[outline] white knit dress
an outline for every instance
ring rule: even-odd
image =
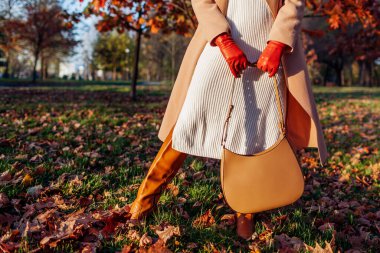
[[[174,128],[172,136],[172,148],[179,151],[192,155],[217,159],[221,159],[222,152],[221,139],[234,77],[219,48],[211,46],[207,43],[197,62],[184,103]],[[233,108],[228,128],[225,146],[230,151],[243,155],[253,154],[268,149],[278,140],[280,133],[278,126],[278,116],[273,79],[269,78],[268,74],[254,67],[248,67],[235,82],[232,101]],[[250,62],[257,61],[265,47],[273,21],[270,9],[265,0],[229,0],[226,17],[231,27],[231,35],[235,42],[245,53]],[[278,81],[283,114],[285,120],[286,102],[285,84],[282,79],[283,71],[281,64],[276,76]]]

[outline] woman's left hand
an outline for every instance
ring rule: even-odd
[[[269,41],[269,42],[260,57],[257,63],[257,67],[263,71],[268,72],[269,76],[270,77],[274,76],[277,73],[283,52],[284,49],[287,45],[277,41]]]

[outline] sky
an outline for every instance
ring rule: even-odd
[[[84,63],[84,53],[86,49],[91,55],[92,51],[92,44],[95,40],[97,36],[98,32],[94,26],[96,22],[96,17],[91,17],[89,18],[82,18],[80,22],[76,26],[76,39],[83,41],[76,47],[75,52],[76,52],[75,56],[68,58],[66,62],[62,67],[63,74],[70,74],[78,70],[83,67]],[[78,0],[63,0],[62,2],[63,8],[71,12],[82,12],[89,2],[89,0],[84,0],[82,3]]]

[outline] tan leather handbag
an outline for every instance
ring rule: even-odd
[[[236,79],[234,78],[227,116],[223,129],[222,140],[222,150],[221,169],[220,173],[222,190],[226,202],[234,211],[242,213],[254,213],[272,209],[288,205],[294,202],[302,196],[304,189],[304,180],[300,165],[294,151],[286,137],[286,133],[279,95],[277,79],[273,76],[277,107],[279,115],[279,126],[281,133],[280,138],[269,148],[261,152],[250,155],[243,155],[237,154],[225,148],[225,142],[227,135],[228,124],[233,107],[232,103],[232,95]],[[256,63],[250,63],[250,66],[256,66]]]

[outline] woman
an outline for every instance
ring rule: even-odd
[[[162,191],[177,173],[188,154],[221,159],[221,149],[220,140],[233,78],[238,78],[234,92],[235,118],[231,118],[226,148],[240,154],[250,154],[262,151],[274,144],[278,137],[276,105],[271,77],[275,76],[279,83],[281,101],[283,113],[286,117],[286,122],[288,138],[295,148],[318,147],[321,164],[325,162],[327,155],[322,132],[311,91],[301,44],[298,39],[304,4],[303,0],[286,0],[284,6],[277,0],[191,0],[199,25],[186,52],[161,125],[159,136],[163,143],[138,191],[137,196],[131,206],[131,220],[138,221],[149,213],[156,205]],[[237,234],[243,238],[249,238],[253,232],[253,214],[237,214]],[[258,60],[257,68],[248,68],[249,63]]]

